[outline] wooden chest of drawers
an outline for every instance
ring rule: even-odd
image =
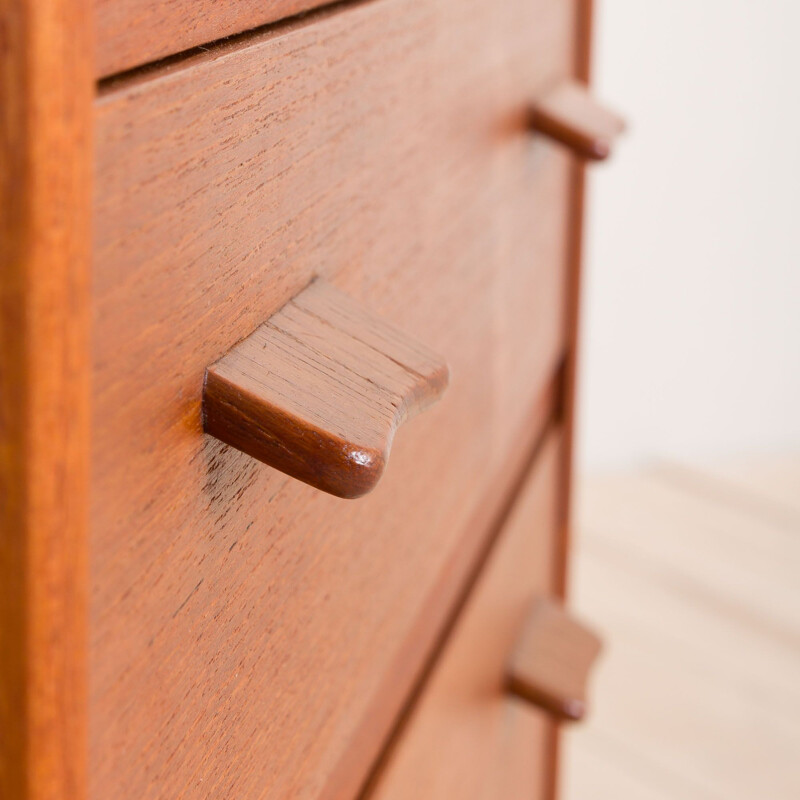
[[[0,798],[290,798],[551,796],[556,786],[557,717],[581,716],[584,673],[596,652],[596,640],[559,610],[565,586],[584,158],[603,158],[621,123],[592,102],[580,82],[587,78],[589,9],[585,0],[370,0],[323,6],[313,0],[154,3],[149,0],[11,0],[2,9],[2,316],[0,408],[0,581]]]

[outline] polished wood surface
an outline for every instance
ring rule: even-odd
[[[357,498],[373,489],[383,473],[397,427],[439,399],[448,384],[448,367],[442,358],[374,315],[321,279],[314,281],[255,331],[207,369],[203,390],[203,423],[205,432],[269,465],[319,489],[344,498]]]
[[[515,480],[512,454],[539,434],[552,382],[563,359],[570,155],[526,131],[526,108],[541,91],[573,72],[574,5],[548,0],[506,2],[502,15],[482,0],[381,0],[223,45],[156,70],[104,84],[96,109],[95,293],[90,730],[91,797],[242,796],[269,788],[270,796],[336,797],[352,795],[381,745],[487,536],[486,516]],[[376,491],[351,505],[321,494],[202,434],[200,403],[204,371],[307,285],[316,274],[449,359],[453,383],[443,401],[406,425]]]
[[[624,130],[625,124],[621,117],[598,103],[585,85],[572,80],[559,84],[536,100],[531,109],[530,124],[533,130],[562,144],[582,158],[590,160],[604,160],[610,155],[614,141]]]
[[[418,797],[434,800],[500,798],[544,798],[549,784],[551,720],[546,714],[508,697],[504,690],[505,660],[528,608],[536,595],[550,592],[554,584],[554,555],[559,526],[558,485],[562,453],[559,434],[550,433],[519,494],[508,520],[420,698],[393,747],[371,791],[364,795],[372,800],[403,800]]]
[[[585,2],[482,2],[355,2],[211,46],[206,31],[241,30],[253,7],[242,4],[118,3],[121,37],[155,46],[149,53],[100,34],[100,76],[200,43],[202,52],[101,82],[96,107],[95,209],[89,211],[90,12],[75,1],[20,2],[0,9],[0,156],[3,262],[0,367],[9,381],[0,386],[0,481],[2,508],[0,631],[0,795],[44,798],[293,796],[352,797],[401,713],[482,561],[535,442],[556,411],[572,419],[574,267],[567,298],[565,269],[575,263],[579,205],[570,158],[542,138],[526,136],[527,108],[555,84],[581,73]],[[385,480],[358,511],[275,474],[201,433],[202,372],[285,303],[318,274],[391,322],[454,357],[454,392],[399,437]],[[553,592],[562,585],[566,480],[560,479]],[[259,4],[258,14],[293,15],[306,2]],[[91,496],[91,573],[86,577],[86,494]],[[87,356],[89,295],[94,303],[93,363]],[[173,38],[151,33],[176,9]],[[94,223],[94,263],[89,290],[88,220]],[[90,591],[88,666],[85,660],[86,590]],[[553,725],[546,725],[546,762],[552,767]],[[91,493],[85,477],[91,439]],[[89,378],[94,412],[89,425]]]
[[[507,689],[512,695],[554,714],[558,719],[581,720],[586,712],[589,673],[601,649],[601,640],[595,633],[576,620],[555,601],[544,597],[536,599],[524,620],[506,670]]]
[[[316,7],[331,4],[331,0],[184,0],[172,0],[166,3],[161,0],[94,0],[95,24],[95,67],[97,76],[102,77],[140,66],[159,59],[307,11]]]
[[[38,0],[33,3],[3,2],[0,8],[0,795],[11,800],[83,800],[86,780],[85,714],[89,397],[89,254],[91,101],[93,86],[87,3],[77,0]]]

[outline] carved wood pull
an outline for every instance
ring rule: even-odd
[[[326,492],[345,498],[356,498],[372,490],[382,475],[397,427],[438,399],[448,384],[448,367],[440,357],[372,314],[319,278],[215,363],[207,368],[203,394],[204,429],[207,433],[269,465]]]
[[[531,129],[541,133],[573,150],[579,157],[592,160],[602,160],[609,157],[614,140],[625,130],[625,122],[621,117],[599,104],[584,85],[573,81],[568,81],[559,84],[539,99],[531,109],[530,122]]]
[[[546,710],[563,720],[580,720],[586,713],[586,685],[589,671],[601,649],[601,641],[597,635],[570,616],[561,606],[549,600],[541,599],[536,601],[524,624],[507,667],[506,684],[510,693]]]

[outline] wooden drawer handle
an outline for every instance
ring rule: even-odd
[[[319,278],[206,370],[203,397],[203,419],[205,432],[265,463],[319,489],[344,498],[356,498],[372,490],[382,475],[397,426],[440,398],[448,383],[448,367],[441,358],[372,314]]]
[[[536,601],[524,624],[507,667],[506,684],[510,693],[548,711],[563,720],[580,720],[586,713],[586,685],[589,671],[601,649],[601,641],[597,635],[570,616],[561,606],[549,600],[541,599]]]
[[[559,84],[537,101],[531,110],[530,121],[531,128],[568,147],[581,158],[593,160],[602,160],[609,157],[614,140],[625,130],[625,122],[621,117],[597,103],[584,85],[570,80]]]

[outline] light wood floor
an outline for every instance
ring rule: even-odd
[[[800,796],[800,454],[689,467],[665,464],[640,472],[587,478],[579,488],[576,563],[571,582],[573,608],[605,634],[608,643],[592,682],[593,710],[587,721],[566,734],[562,796],[568,800],[739,800],[798,800]]]

